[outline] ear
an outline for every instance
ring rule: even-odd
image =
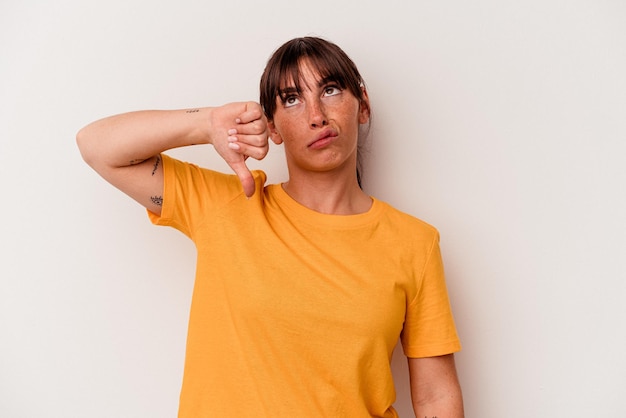
[[[277,130],[275,125],[273,121],[268,121],[268,126],[270,133],[270,137],[273,142],[277,145],[282,144],[283,140],[281,136]]]
[[[362,90],[363,98],[360,102],[359,111],[359,124],[365,124],[369,121],[370,115],[370,106],[369,99],[367,91],[363,85],[361,88]]]

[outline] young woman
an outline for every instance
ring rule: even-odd
[[[152,223],[175,227],[193,240],[198,253],[179,417],[395,417],[395,393],[390,366],[391,355],[399,336],[409,363],[411,389],[416,417],[463,417],[463,404],[452,353],[461,349],[448,301],[436,229],[366,194],[359,185],[358,165],[359,129],[370,122],[370,102],[357,67],[339,47],[320,38],[308,37],[290,40],[271,56],[261,80],[261,103],[231,103],[217,107],[169,111],[141,111],[114,116],[89,124],[76,136],[83,158],[104,178],[147,208]],[[224,174],[171,158],[163,152],[173,148],[210,142],[237,175]],[[249,172],[245,158],[262,159],[268,151],[268,138],[284,146],[290,179],[282,184],[265,185],[266,175],[261,171]]]

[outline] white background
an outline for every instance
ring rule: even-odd
[[[366,191],[436,226],[441,232],[450,293],[464,350],[456,356],[469,418],[626,417],[626,283],[626,3],[620,0],[344,1],[221,1],[110,0],[2,1],[0,5],[0,326],[0,416],[8,418],[57,417],[172,417],[176,415],[194,267],[194,247],[180,232],[150,226],[143,209],[102,180],[83,163],[73,140],[78,129],[92,120],[128,110],[195,107],[257,98],[259,76],[271,51],[292,37],[315,34],[337,42],[356,61],[368,84],[374,115],[365,179]],[[393,362],[398,388],[397,408],[403,417],[411,417],[405,361],[398,350]],[[282,149],[275,146],[266,160],[253,165],[269,171],[271,181],[285,180]],[[210,146],[176,151],[179,157],[222,169]]]

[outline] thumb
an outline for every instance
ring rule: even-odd
[[[242,156],[241,160],[237,161],[228,162],[228,164],[233,170],[238,177],[242,185],[245,196],[249,198],[254,194],[255,190],[255,183],[252,174],[249,169],[245,163],[244,157]]]

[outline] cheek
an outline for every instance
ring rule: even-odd
[[[297,123],[292,120],[284,118],[282,118],[278,121],[275,121],[274,125],[276,131],[281,137],[284,141],[288,141],[294,137],[298,132],[303,129],[298,127]]]
[[[348,120],[353,121],[356,119],[357,123],[365,123],[368,118],[368,113],[365,109],[360,106],[358,99],[351,97],[353,99],[348,102],[344,102],[342,109],[342,114],[343,120]]]

